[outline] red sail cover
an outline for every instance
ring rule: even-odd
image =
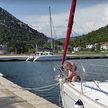
[[[64,46],[64,50],[62,58],[62,64],[64,64],[66,54],[67,50],[70,37],[72,29],[73,22],[75,10],[77,0],[72,0],[72,2],[70,12],[68,23],[67,33],[66,34],[66,38]]]

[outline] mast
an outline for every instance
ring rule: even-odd
[[[52,32],[52,25],[51,12],[51,7],[49,5],[49,9],[50,21],[50,31],[51,35],[50,33],[51,37],[51,49],[53,49],[53,44],[52,37],[53,39]]]
[[[76,5],[77,0],[72,0],[70,11],[68,23],[68,26],[66,36],[64,47],[64,49],[62,59],[62,64],[64,64],[66,54],[68,46],[71,33],[73,24],[74,16]]]

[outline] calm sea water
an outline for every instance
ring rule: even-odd
[[[19,61],[17,62],[0,62],[0,72],[4,74],[8,79],[21,86],[25,88],[37,88],[53,84],[58,82],[55,79],[55,77],[57,73],[55,72],[54,71],[54,67],[61,64],[61,62],[60,61],[48,62],[33,62]],[[74,60],[78,68],[78,71],[80,75],[81,76],[86,80],[99,80],[101,81],[108,80],[108,59],[92,59],[86,60],[88,59],[84,59],[80,60]],[[60,87],[56,86],[54,88],[42,91],[32,90],[30,91],[41,96],[58,105],[59,103],[59,88]],[[81,63],[85,69],[85,71],[84,73],[81,67]]]

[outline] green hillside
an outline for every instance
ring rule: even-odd
[[[48,42],[48,36],[47,38],[44,34],[37,31],[31,28],[26,24],[22,22],[9,13],[5,10],[1,8],[0,9],[0,44],[5,45],[6,45],[9,52],[23,53],[31,51],[35,48],[36,44],[40,47],[48,46],[47,43],[48,45],[47,40]]]
[[[70,43],[69,44],[74,47],[80,46],[84,47],[89,44],[93,44],[97,43],[101,44],[100,43],[108,42],[108,25],[106,26],[101,28],[95,31],[93,31],[87,34],[81,36],[73,37],[70,39]],[[65,39],[63,38],[61,39],[59,39],[59,41],[64,42]]]
[[[78,38],[74,38],[74,46],[85,46],[85,45],[99,43],[108,42],[108,25],[106,26],[101,28],[95,31],[93,31],[85,35],[77,37]],[[72,44],[72,39],[71,42]]]

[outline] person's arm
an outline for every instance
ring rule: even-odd
[[[77,81],[77,72],[75,70],[73,73],[72,81]]]
[[[74,77],[73,75],[72,81],[77,81],[77,75],[75,75]]]

